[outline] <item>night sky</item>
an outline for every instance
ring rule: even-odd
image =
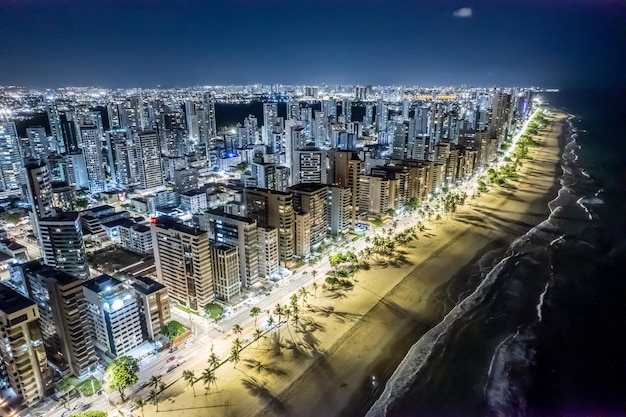
[[[33,87],[85,86],[118,87],[178,87],[196,85],[271,83],[318,84],[322,83],[499,86],[515,85],[566,88],[582,84],[608,87],[625,86],[626,38],[626,3],[622,0],[520,0],[471,1],[417,0],[138,0],[0,0],[0,84]]]

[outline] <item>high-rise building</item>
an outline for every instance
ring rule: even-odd
[[[31,205],[34,220],[36,225],[37,219],[53,216],[56,214],[53,201],[53,193],[51,179],[48,165],[45,160],[37,159],[30,159],[24,163],[29,201]]]
[[[258,281],[259,273],[258,234],[256,221],[252,220],[251,218],[225,213],[221,210],[208,209],[204,214],[198,216],[200,228],[208,231],[210,239],[218,243],[222,243],[238,247],[239,253],[239,275],[241,279],[241,285],[245,288],[254,284]]]
[[[295,243],[294,245],[295,255],[301,258],[305,258],[309,256],[311,252],[311,213],[297,212],[295,216]]]
[[[264,228],[273,227],[278,229],[279,249],[279,259],[282,264],[286,265],[292,262],[294,254],[294,226],[295,216],[293,208],[293,194],[254,187],[254,188],[244,188],[244,203],[246,212],[248,216],[257,221],[257,225]]]
[[[26,130],[28,141],[28,146],[26,150],[27,151],[22,154],[24,158],[30,157],[31,158],[48,158],[50,152],[50,148],[48,138],[46,134],[45,128],[40,126],[29,126]]]
[[[214,299],[210,244],[208,233],[199,229],[186,226],[169,217],[158,217],[151,223],[153,246],[158,280],[167,287],[171,299],[187,308],[201,313],[205,305],[211,303]]]
[[[45,96],[46,110],[49,122],[52,139],[55,145],[56,149],[59,153],[64,153],[70,151],[66,149],[61,124],[61,119],[56,100],[51,96]]]
[[[328,185],[317,183],[310,183],[306,184],[302,183],[288,188],[287,191],[293,193],[293,204],[294,210],[298,213],[310,213],[309,226],[310,247],[314,248],[319,246],[327,236],[329,227],[328,220],[328,213],[329,209],[328,204]]]
[[[199,138],[199,131],[198,116],[196,112],[196,106],[193,101],[187,100],[184,107],[186,120],[187,130],[190,141],[197,142]]]
[[[409,123],[405,121],[396,123],[395,122],[393,149],[392,154],[392,159],[403,159],[407,158],[407,155],[411,153],[409,149]]]
[[[79,213],[75,212],[61,212],[52,216],[39,219],[39,235],[41,243],[42,253],[44,263],[54,267],[73,276],[83,280],[89,278],[89,270],[86,256]]]
[[[102,135],[101,127],[95,124],[81,124],[80,129],[82,144],[83,154],[85,161],[89,183],[89,188],[91,193],[98,193],[106,190],[106,175],[103,158],[101,141]]]
[[[170,302],[167,289],[164,285],[147,277],[135,277],[132,284],[138,300],[142,328],[144,339],[154,341],[158,338],[164,325],[171,320],[170,306]]]
[[[137,144],[140,150],[140,159],[139,166],[140,184],[142,189],[150,189],[163,186],[164,182],[163,172],[161,162],[161,153],[159,140],[157,132],[153,131],[145,131],[139,133],[137,137]]]
[[[271,135],[273,131],[273,127],[279,125],[278,111],[278,107],[276,103],[263,103],[263,118],[262,137],[263,143],[268,144]]]
[[[22,160],[20,153],[17,131],[15,123],[11,121],[0,121],[0,192],[19,192],[23,179],[21,174]]]
[[[113,277],[106,275],[102,275],[82,283],[87,313],[91,327],[91,335],[95,347],[98,353],[113,358],[126,354],[144,341],[143,337],[138,305],[134,290]]]
[[[303,148],[305,149],[295,151],[292,168],[292,185],[303,183],[327,183],[327,151],[315,148]]]
[[[269,278],[275,276],[279,271],[278,231],[276,228],[267,227],[269,228],[257,227],[258,237],[258,247],[259,269],[259,275],[262,277]]]
[[[0,284],[0,346],[0,355],[6,379],[11,387],[23,400],[26,405],[31,406],[43,399],[50,392],[52,387],[48,367],[47,358],[39,324],[40,315],[37,305],[32,301],[7,286]]]
[[[217,134],[216,120],[215,105],[215,99],[212,93],[205,93],[203,97],[203,102],[204,108],[207,112],[206,119],[206,129],[209,139],[215,138]],[[200,130],[204,129],[201,125]]]
[[[133,139],[130,132],[126,129],[120,129],[107,132],[108,141],[113,152],[114,168],[114,175],[117,185],[125,189],[140,183],[140,172],[139,168],[141,151]]]
[[[212,268],[215,297],[226,302],[230,302],[240,295],[241,287],[241,281],[239,277],[239,255],[237,246],[234,246],[221,243],[211,244],[211,252]]]
[[[379,99],[376,106],[376,124],[377,132],[387,132],[387,125],[389,113],[388,112],[388,103],[381,99]]]
[[[33,261],[19,266],[27,288],[29,296],[38,306],[40,314],[40,325],[48,359],[63,373],[66,369],[73,375],[79,377],[86,375],[91,367],[95,365],[97,360],[93,344],[87,329],[84,295],[82,285],[84,281],[37,261]]]
[[[352,194],[349,187],[334,186],[329,186],[329,217],[329,232],[333,235],[343,234],[348,232],[351,226],[352,214]]]

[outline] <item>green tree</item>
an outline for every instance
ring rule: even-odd
[[[216,319],[220,317],[223,313],[223,307],[217,304],[213,303],[209,303],[204,306],[204,310],[208,317],[212,319]]]
[[[261,309],[258,307],[253,307],[250,312],[250,316],[255,318],[255,328],[257,325],[257,321],[258,317],[261,312]]]
[[[242,334],[243,328],[238,324],[237,324],[233,326],[233,332],[238,336]]]
[[[386,213],[388,215],[393,218],[394,217],[396,216],[396,210],[393,208],[389,208]]]
[[[69,404],[71,393],[74,389],[73,381],[72,378],[67,377],[60,380],[57,384],[56,393],[59,400],[65,408],[69,409]]]
[[[194,397],[196,396],[195,391],[195,386],[194,386],[196,381],[195,374],[193,370],[184,370],[182,374],[183,379],[187,382],[188,385],[192,387],[192,389]]]
[[[87,198],[76,198],[75,201],[75,206],[78,211],[83,210],[87,208],[88,206],[88,202]]]
[[[173,341],[178,337],[185,333],[186,329],[181,323],[175,320],[171,320],[162,327],[161,331],[162,335],[166,337],[170,342],[173,346]]]
[[[138,378],[137,374],[139,370],[138,361],[130,356],[121,356],[112,361],[106,370],[103,379],[105,389],[109,392],[115,390],[119,392],[122,402],[126,400],[124,393],[126,389],[137,383]]]

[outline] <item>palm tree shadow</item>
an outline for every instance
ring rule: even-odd
[[[282,376],[287,375],[286,371],[273,363],[263,363],[260,361],[253,359],[245,359],[241,362],[244,362],[244,366],[250,369],[256,370],[258,374],[259,373],[264,372],[268,374]]]
[[[271,410],[277,414],[285,414],[287,410],[284,404],[277,398],[266,388],[264,383],[262,383],[253,377],[248,377],[247,379],[243,379],[242,382],[243,386],[253,395],[259,398],[267,404]]]

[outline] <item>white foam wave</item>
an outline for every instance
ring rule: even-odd
[[[540,294],[539,301],[537,305],[537,313],[538,321],[541,322],[542,320],[542,308],[544,303],[544,299],[547,292],[549,288],[549,282],[546,282],[543,292]]]
[[[528,346],[529,342],[533,340],[533,336],[529,332],[521,333],[518,331],[504,339],[498,346],[493,354],[489,372],[489,381],[484,392],[487,403],[494,414],[499,417],[507,417],[524,416],[526,412],[526,403],[521,385],[525,382],[518,377],[512,378],[510,374],[521,368],[527,368],[535,354]]]
[[[561,210],[563,206],[557,204],[558,200],[573,194],[560,177],[560,188],[555,198],[548,203],[550,214],[546,219],[515,240],[508,249],[508,255],[498,262],[474,291],[453,308],[442,320],[419,339],[409,350],[388,381],[383,392],[367,413],[365,417],[384,417],[396,400],[403,397],[411,387],[435,349],[445,341],[451,327],[462,315],[482,301],[486,292],[496,281],[500,273],[511,259],[517,256],[520,248],[540,231],[548,231],[553,229],[551,221]],[[484,389],[490,392],[488,396],[490,405],[494,410],[505,409],[511,398],[510,391],[508,373],[503,371],[504,365],[510,361],[497,359],[502,353],[511,340],[506,338],[496,349],[489,368],[489,374],[491,378],[492,371],[500,377],[492,379],[506,382],[490,384]],[[575,157],[574,162],[578,157],[576,151],[582,149],[576,142],[577,133],[571,133],[564,149],[568,151],[572,151]],[[537,305],[539,321],[542,319],[541,310],[548,287],[547,283]],[[529,352],[525,349],[513,351],[513,356],[521,357],[530,362]],[[573,126],[571,119],[575,116],[571,114],[567,121],[570,127],[570,133]],[[563,239],[564,235],[550,242],[552,244]],[[510,414],[498,412],[498,416],[510,416]],[[512,340],[520,339],[517,332]],[[530,336],[526,336],[521,341],[526,342]],[[496,393],[497,387],[501,387],[500,392]],[[564,151],[563,158],[567,155]]]
[[[577,200],[577,204],[585,211],[588,216],[589,220],[594,220],[593,215],[589,209],[587,207],[584,202],[585,199],[582,197]]]
[[[556,238],[550,242],[550,246],[556,245],[555,244],[565,240],[565,234],[564,234]]]
[[[458,304],[445,316],[443,320],[431,329],[414,344],[392,375],[388,381],[382,394],[367,413],[366,417],[386,416],[390,406],[395,400],[404,396],[416,379],[419,373],[436,348],[445,340],[449,330],[456,320],[482,301],[488,289],[492,286],[507,263],[515,255],[511,255],[502,259],[487,275],[474,292]]]

